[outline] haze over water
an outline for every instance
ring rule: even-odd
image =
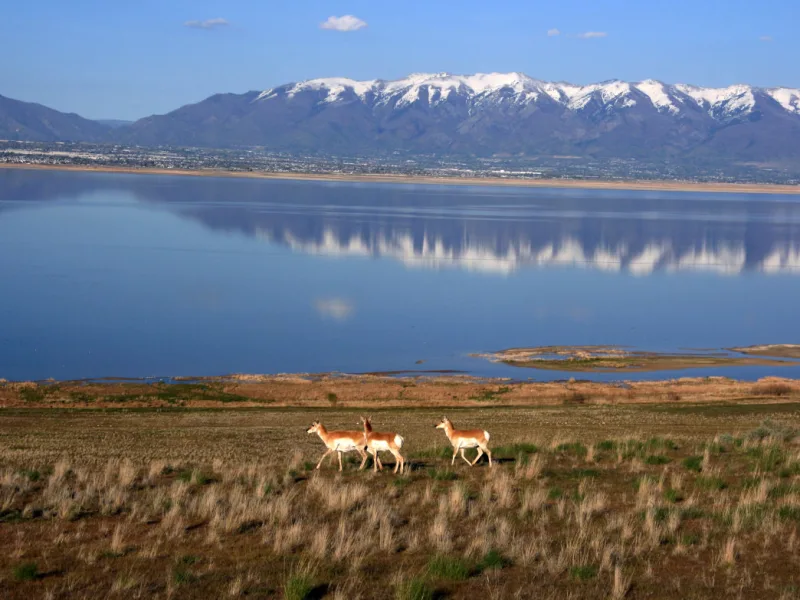
[[[800,376],[800,367],[739,367],[639,374],[570,374],[497,366],[468,354],[520,346],[587,344],[617,344],[658,351],[800,342],[800,198],[792,196],[348,183],[6,170],[0,170],[0,378],[19,379],[172,376],[254,373],[455,369],[477,374],[547,379],[575,376],[591,379],[665,378],[681,375],[723,375],[752,379],[766,375]]]

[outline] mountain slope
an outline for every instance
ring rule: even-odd
[[[109,140],[109,127],[95,121],[85,119],[75,114],[62,113],[39,104],[23,102],[0,96],[0,139],[20,141],[84,141],[99,142]]]
[[[765,89],[744,85],[715,89],[680,84],[670,85],[653,80],[631,83],[616,80],[584,86],[540,81],[519,73],[459,76],[444,74],[416,74],[397,81],[357,81],[341,78],[319,79],[284,85],[258,93],[218,95],[164,115],[143,119],[124,131],[126,141],[142,144],[186,144],[208,146],[265,146],[273,150],[367,153],[400,150],[408,152],[492,155],[576,154],[612,157],[657,157],[679,155],[755,160],[800,157],[800,91],[786,88]]]
[[[800,158],[800,90],[787,88],[758,88],[744,84],[716,89],[648,80],[640,82],[608,81],[584,86],[537,80],[520,73],[461,75],[419,73],[396,81],[358,81],[342,78],[316,79],[243,94],[219,94],[163,115],[154,115],[128,125],[100,123],[0,96],[0,138],[17,140],[114,142],[152,146],[162,145],[215,147],[260,146],[270,150],[328,154],[361,154],[403,152],[422,154],[499,156],[575,155],[584,157],[658,159],[671,158],[760,162],[790,161]]]

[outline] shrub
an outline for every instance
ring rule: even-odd
[[[791,385],[777,382],[773,383],[758,384],[754,388],[752,393],[763,396],[775,396],[779,397],[792,394],[794,390]]]
[[[774,422],[770,420],[765,420],[758,428],[750,433],[748,437],[752,440],[756,440],[760,441],[769,438],[786,442],[793,440],[797,435],[797,430],[787,425]]]
[[[646,457],[645,463],[649,465],[663,465],[672,461],[669,457],[662,455],[651,455]]]

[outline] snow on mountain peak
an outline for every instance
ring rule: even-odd
[[[732,116],[752,110],[755,105],[755,100],[752,89],[749,85],[739,84],[723,88],[705,88],[684,84],[677,84],[673,87],[691,98],[702,108],[706,109],[711,116],[715,116],[715,113],[720,112],[727,116]]]
[[[635,84],[636,89],[645,94],[656,108],[660,111],[664,110],[672,114],[677,114],[681,109],[675,104],[666,87],[662,82],[650,79]]]
[[[800,115],[800,89],[776,88],[761,90],[743,84],[720,88],[705,88],[684,84],[671,85],[651,79],[635,83],[613,80],[587,85],[577,85],[561,82],[547,82],[534,79],[522,73],[481,73],[470,75],[458,75],[443,73],[415,73],[401,79],[359,81],[347,78],[331,78],[313,79],[264,91],[255,100],[270,100],[284,94],[289,100],[303,92],[313,91],[324,94],[318,103],[334,103],[342,100],[355,99],[378,106],[404,107],[422,101],[431,106],[436,106],[451,99],[454,95],[469,102],[486,103],[510,101],[524,105],[546,98],[574,111],[580,111],[589,107],[607,110],[631,108],[639,103],[650,104],[660,112],[677,115],[687,106],[695,105],[713,118],[725,120],[748,113],[754,109],[756,102],[755,91],[768,95],[788,112]]]
[[[770,96],[786,110],[791,113],[800,114],[800,89],[780,88],[774,88],[766,90],[766,93]]]

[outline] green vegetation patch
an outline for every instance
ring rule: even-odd
[[[492,450],[493,456],[500,458],[504,458],[515,459],[521,457],[525,458],[539,452],[539,447],[532,443],[516,443],[497,447]]]
[[[440,469],[432,468],[428,470],[429,476],[433,479],[437,481],[453,481],[459,479],[458,475],[454,471],[447,469]]]
[[[498,550],[492,549],[486,554],[477,566],[477,570],[481,572],[492,569],[501,569],[511,565],[511,561],[503,556]]]
[[[17,581],[29,581],[37,579],[39,575],[37,564],[32,562],[27,562],[16,566],[12,570],[13,578]]]
[[[430,577],[437,579],[441,579],[453,581],[460,581],[465,580],[469,577],[470,571],[468,564],[461,558],[442,555],[438,555],[431,558],[427,566],[427,572]]]
[[[785,505],[781,507],[778,512],[779,517],[783,520],[796,522],[800,524],[800,506]]]
[[[572,442],[570,443],[563,443],[556,446],[555,450],[561,453],[574,455],[580,457],[584,457],[588,452],[586,446],[578,442]]]
[[[283,585],[283,597],[287,600],[305,600],[311,593],[314,588],[314,578],[308,570],[294,569],[287,576]]]
[[[598,570],[596,566],[592,565],[580,565],[578,566],[574,566],[569,569],[570,578],[577,581],[588,581],[595,578],[597,576]]]
[[[691,456],[686,458],[682,461],[682,465],[688,470],[700,473],[702,470],[703,456]]]
[[[396,586],[394,596],[396,600],[432,600],[434,597],[434,592],[425,580],[418,577],[402,581]]]
[[[697,478],[695,484],[701,489],[715,491],[720,491],[725,489],[729,486],[726,481],[719,477],[701,477],[703,476]]]

